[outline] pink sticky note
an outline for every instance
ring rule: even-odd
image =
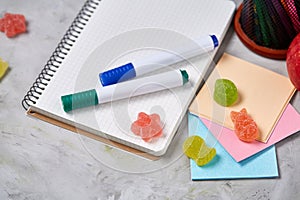
[[[251,143],[247,143],[240,141],[233,131],[218,124],[212,122],[204,118],[200,118],[205,125],[210,130],[220,143],[237,162],[239,162],[253,155],[274,144],[278,142],[300,130],[300,114],[294,109],[292,105],[288,104],[280,119],[274,129],[272,134],[269,139],[267,143],[264,143],[256,141]]]

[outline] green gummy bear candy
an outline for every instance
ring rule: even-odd
[[[233,82],[227,79],[217,79],[215,83],[215,85],[213,97],[215,101],[219,104],[223,106],[230,106],[234,104],[237,101],[238,97],[238,93],[237,88]]]

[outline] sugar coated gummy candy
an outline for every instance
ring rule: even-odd
[[[246,109],[244,108],[239,112],[231,111],[230,116],[234,124],[234,130],[239,139],[245,142],[251,142],[257,139],[259,135],[259,133],[257,125],[253,119],[249,116]]]
[[[8,63],[4,61],[0,58],[0,81],[1,79],[4,75],[8,68]]]
[[[19,34],[22,33],[26,32],[26,21],[24,15],[18,14],[5,13],[4,17],[0,19],[0,31],[5,33],[7,37],[14,37]]]
[[[131,131],[142,138],[145,142],[150,142],[153,138],[157,138],[161,136],[162,136],[162,127],[160,119],[160,116],[157,114],[151,114],[149,115],[143,112],[140,112],[138,115],[138,119],[132,123],[131,127]]]
[[[213,96],[214,100],[219,104],[223,106],[230,106],[234,104],[237,101],[238,97],[238,93],[237,88],[234,83],[230,80],[226,79],[217,79],[215,83],[214,91]]]
[[[194,160],[197,165],[199,166],[203,166],[210,162],[216,155],[216,151],[215,148],[211,148],[206,145],[204,140],[199,136],[193,135],[195,136],[191,136],[186,139],[183,144],[183,151],[186,156]]]

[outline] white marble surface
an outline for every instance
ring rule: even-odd
[[[55,0],[51,1],[41,0],[0,0],[0,15],[6,12],[21,13],[26,16],[28,23],[28,33],[13,39],[6,38],[3,33],[0,33],[0,57],[9,62],[10,70],[0,83],[0,199],[26,200],[41,199],[89,199],[93,200],[104,199],[152,199],[259,199],[263,200],[272,199],[298,199],[300,195],[300,155],[300,137],[299,132],[277,144],[277,157],[279,164],[280,177],[275,179],[235,180],[205,181],[191,182],[190,177],[189,160],[179,152],[180,144],[175,142],[168,153],[173,156],[154,163],[132,156],[52,125],[25,116],[25,111],[21,105],[21,100],[27,91],[79,10],[83,4],[84,0]],[[287,76],[285,61],[277,61],[261,57],[246,49],[231,29],[228,33],[221,50],[260,65]],[[300,95],[298,91],[293,98],[292,103],[299,112],[300,110]],[[178,134],[187,134],[187,119],[185,118]],[[236,0],[238,5],[242,0]]]

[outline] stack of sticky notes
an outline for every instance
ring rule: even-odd
[[[224,54],[194,100],[189,109],[189,135],[198,135],[206,141],[207,145],[215,148],[218,154],[209,164],[202,167],[197,166],[193,160],[191,160],[191,172],[192,180],[217,179],[255,178],[278,177],[278,168],[275,148],[274,144],[294,133],[300,130],[300,114],[288,103],[296,90],[288,78],[264,68],[227,54]],[[256,141],[250,143],[241,141],[235,134],[233,124],[230,118],[230,111],[239,111],[243,108],[246,108],[249,114],[255,121],[258,127],[260,135]],[[225,107],[218,104],[213,100],[214,85],[216,80],[222,78],[231,80],[238,87],[239,98],[237,102],[231,106]]]

